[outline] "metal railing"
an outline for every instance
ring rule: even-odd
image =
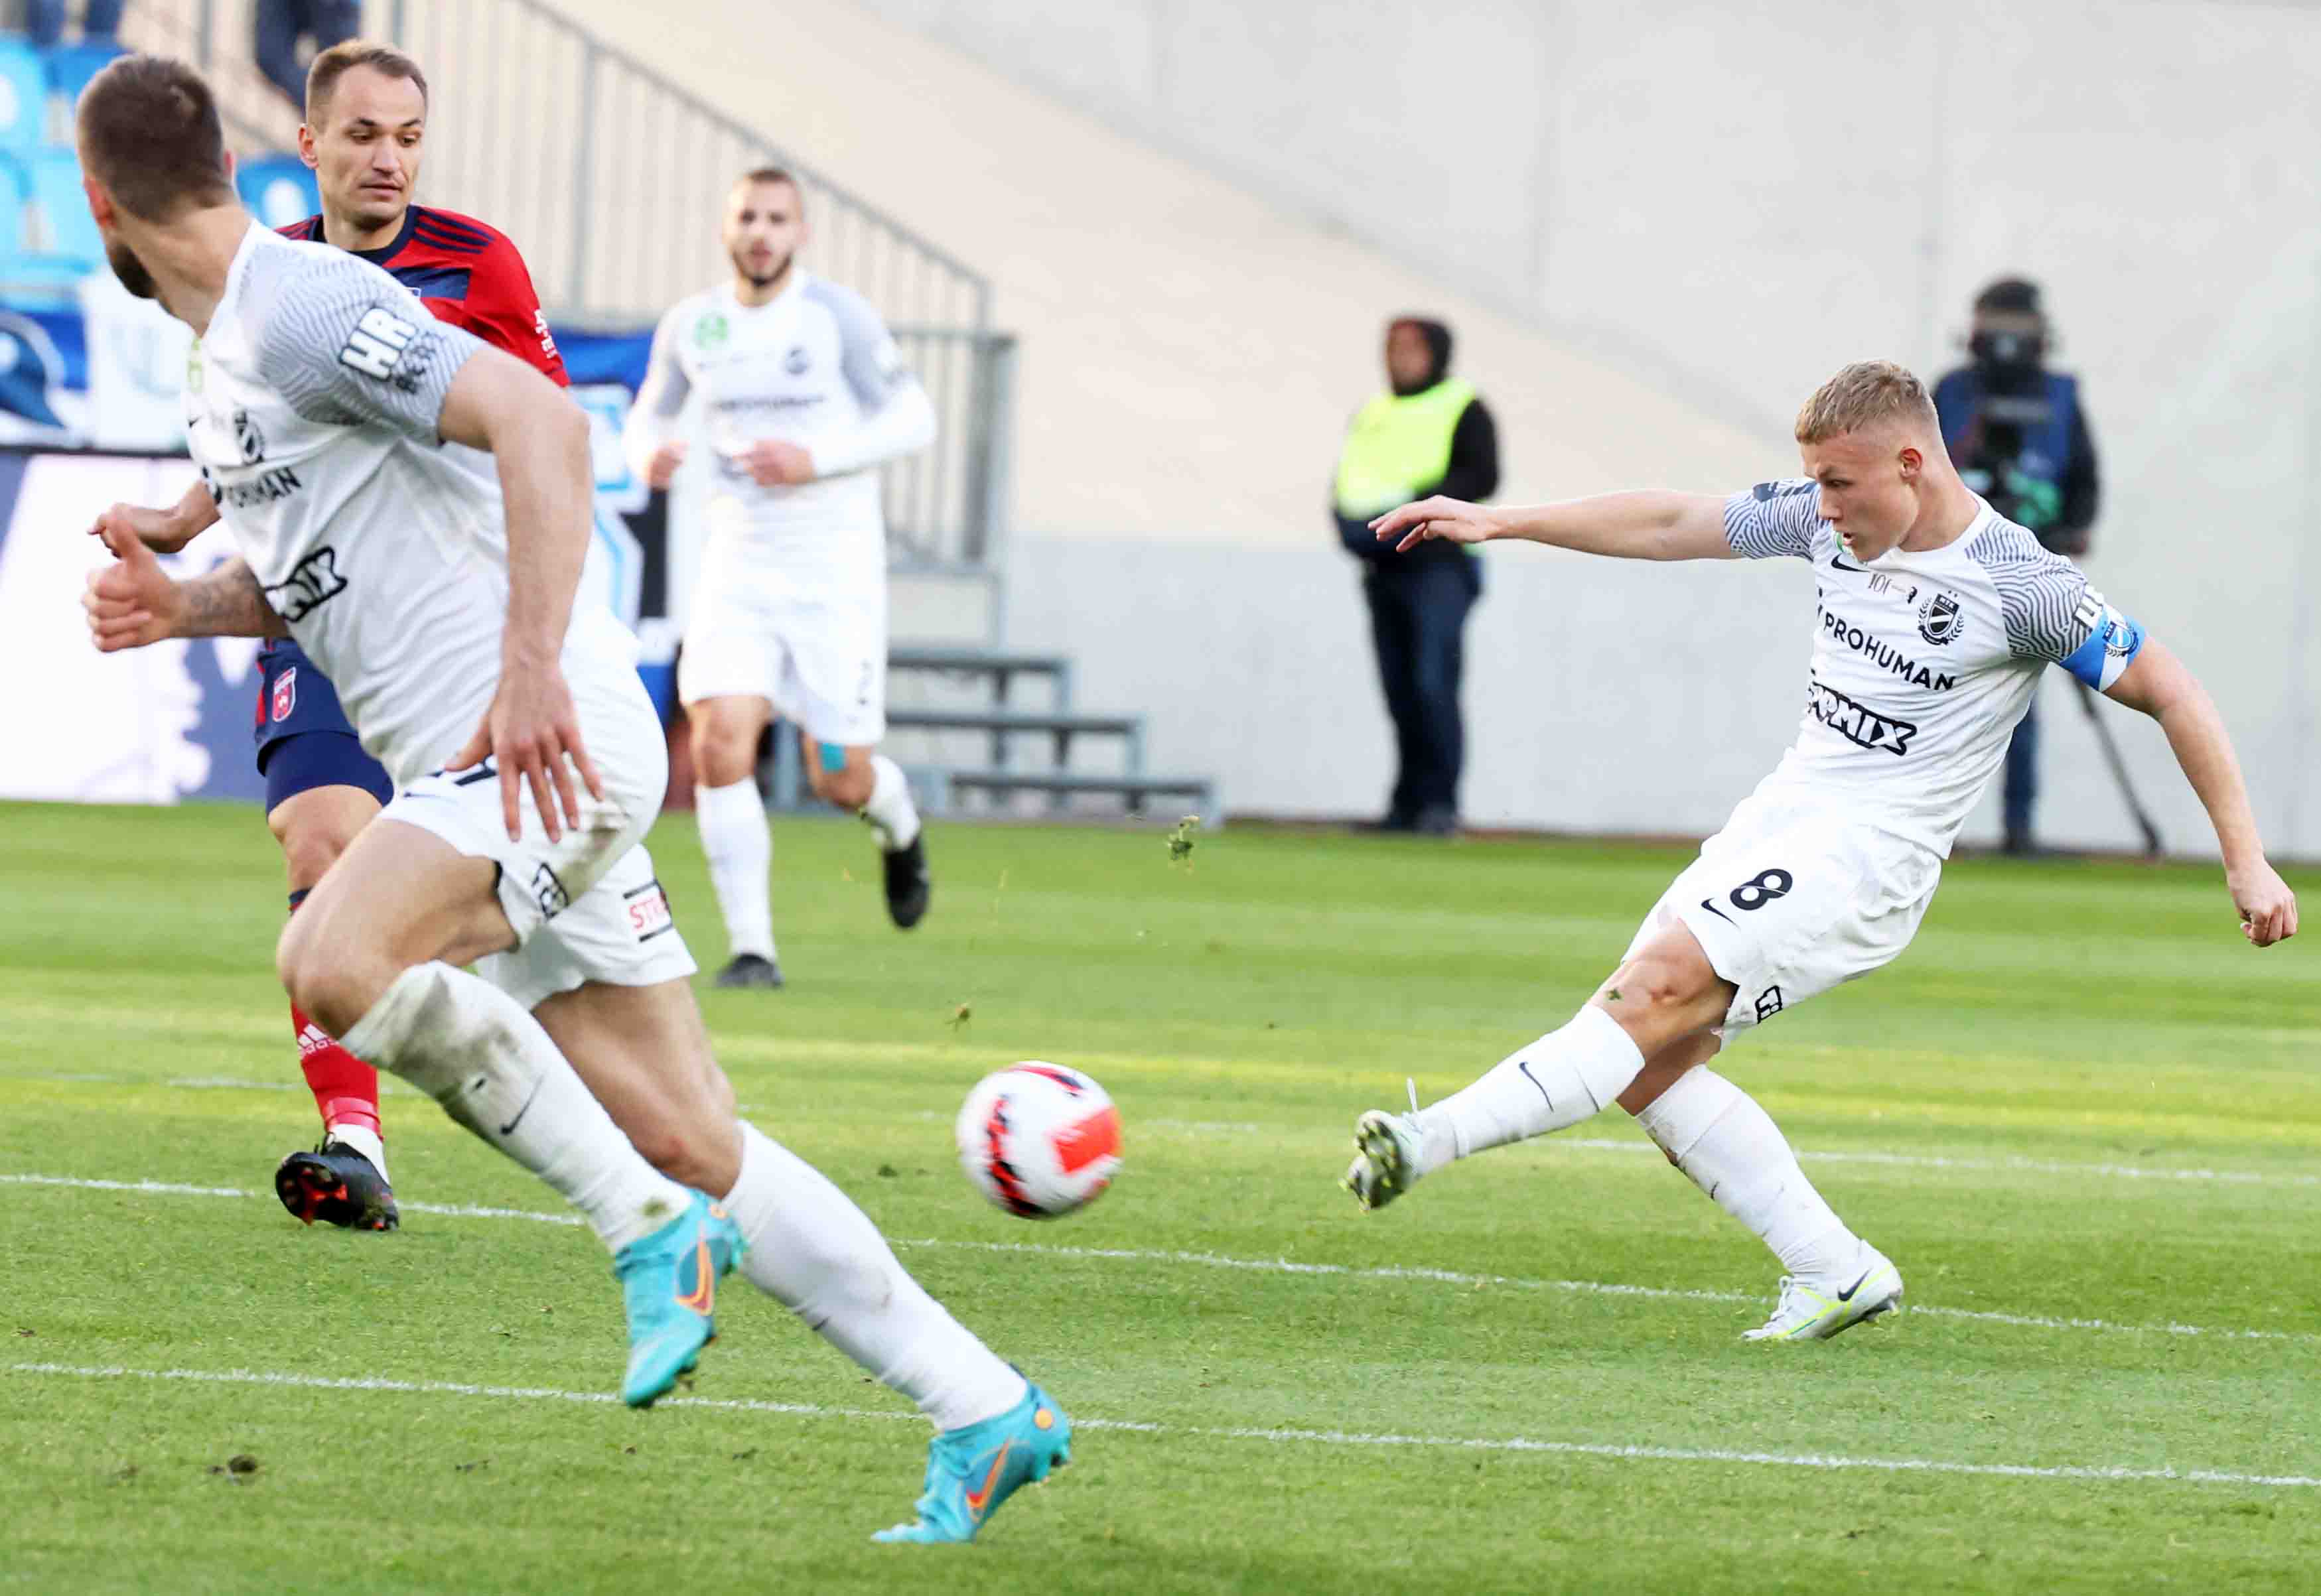
[[[897,342],[930,395],[940,422],[936,440],[926,451],[888,464],[881,475],[891,563],[898,568],[996,567],[1001,563],[1004,524],[1009,494],[1015,341],[1012,335],[958,329],[906,327],[894,329]]]
[[[368,34],[393,40],[423,65],[431,93],[431,135],[420,190],[427,201],[487,219],[519,242],[551,316],[588,325],[651,326],[669,304],[730,274],[717,235],[733,177],[757,165],[779,165],[798,179],[812,227],[804,264],[865,295],[886,317],[938,412],[939,440],[927,452],[888,465],[882,475],[893,559],[898,569],[973,572],[997,567],[1008,492],[1015,340],[989,330],[991,284],[937,245],[846,190],[763,135],[599,40],[540,0],[367,0]],[[122,28],[124,43],[193,59],[211,77],[233,137],[245,148],[294,149],[300,115],[252,63],[252,0],[132,0]]]
[[[797,177],[813,227],[807,263],[869,297],[892,323],[981,330],[989,326],[990,283],[936,244],[854,195],[769,138],[601,41],[540,0],[367,0],[365,29],[409,50],[428,71],[434,129],[423,186],[431,200],[489,219],[523,245],[543,299],[563,315],[645,319],[725,270],[716,235],[732,178],[755,165],[779,165]],[[238,135],[278,148],[293,148],[299,115],[252,64],[252,0],[135,0],[123,23],[126,43],[190,58],[210,74]]]
[[[651,314],[727,269],[717,242],[719,219],[733,177],[756,165],[779,165],[798,178],[813,229],[808,264],[867,296],[893,323],[982,330],[989,324],[990,284],[936,244],[838,185],[772,140],[604,42],[540,0],[371,0],[366,22],[425,63],[445,138],[429,186],[447,204],[487,216],[523,240],[545,295],[569,314]]]

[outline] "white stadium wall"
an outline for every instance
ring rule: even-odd
[[[2097,580],[2197,664],[2223,701],[2275,844],[2321,856],[2321,650],[2310,615],[2321,594],[2321,11],[2248,5],[1719,6],[1208,0],[702,1],[680,8],[569,0],[564,9],[994,276],[998,324],[1023,335],[1009,640],[1076,651],[1089,699],[1151,712],[1155,761],[1221,774],[1231,808],[1333,815],[1377,807],[1388,753],[1352,571],[1331,543],[1321,502],[1339,427],[1373,384],[1379,322],[1403,308],[1438,309],[1460,329],[1461,365],[1499,412],[1512,498],[1632,485],[1734,486],[1793,468],[1785,420],[1812,385],[1846,358],[1889,354],[1929,369],[1949,359],[1972,289],[2007,269],[2041,277],[2087,393],[2107,471]],[[1627,568],[1499,549],[1470,636],[1469,816],[1479,822],[1660,833],[1710,827],[1787,739],[1798,698],[1808,617],[1803,573]],[[2061,677],[2047,685],[2044,829],[2058,841],[2125,846],[2134,837]],[[2150,726],[2114,715],[2131,765],[2174,848],[2205,847],[2206,830]]]

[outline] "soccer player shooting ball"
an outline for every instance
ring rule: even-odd
[[[1486,508],[1438,497],[1399,507],[1372,523],[1381,541],[1525,540],[1611,557],[1662,560],[1789,557],[1812,565],[1818,591],[1809,690],[1797,742],[1651,911],[1615,972],[1567,1024],[1518,1050],[1464,1090],[1422,1111],[1362,1114],[1345,1183],[1365,1209],[1381,1208],[1452,1160],[1579,1124],[1617,1102],[1716,1202],[1766,1241],[1787,1270],[1777,1310],[1750,1339],[1823,1339],[1899,1305],[1904,1283],[1893,1263],[1846,1227],[1803,1175],[1793,1151],[1761,1106],[1707,1065],[1728,1038],[1895,958],[1916,934],[1958,830],[1989,783],[2048,665],[2157,720],[2214,825],[2243,935],[2263,948],[2296,933],[2296,897],[2267,861],[2228,736],[2210,698],[2176,656],[2093,590],[2077,567],[1967,489],[1947,457],[1934,408],[1917,377],[1890,362],[1864,362],[1843,368],[1807,402],[1795,428],[1807,476],[1721,498],[1662,492],[1622,493],[1531,508]]]

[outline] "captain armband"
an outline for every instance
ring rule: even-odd
[[[2108,603],[2091,588],[2083,594],[2072,619],[2088,629],[2084,640],[2060,663],[2080,681],[2100,692],[2116,684],[2139,652],[2146,637],[2144,627]]]

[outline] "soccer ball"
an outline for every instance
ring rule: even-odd
[[[1015,1216],[1036,1220],[1061,1217],[1090,1202],[1106,1189],[1119,1166],[1121,1137],[1118,1113],[1106,1091],[1088,1075],[1048,1063],[1030,1060],[988,1075],[969,1093],[955,1123],[955,1137],[963,1169],[975,1187],[992,1203]]]

